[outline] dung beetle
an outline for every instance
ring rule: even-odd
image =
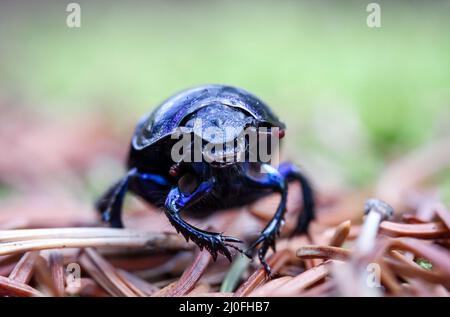
[[[188,240],[190,239],[202,249],[206,247],[215,261],[219,252],[231,261],[232,257],[229,248],[240,250],[235,244],[242,243],[239,239],[214,232],[205,231],[190,224],[181,217],[181,212],[186,212],[192,215],[200,215],[250,203],[265,195],[275,192],[281,194],[281,200],[273,217],[256,240],[245,253],[249,258],[256,252],[268,275],[271,269],[264,259],[269,247],[275,248],[275,240],[280,230],[286,209],[288,182],[297,180],[301,186],[304,208],[298,220],[295,232],[300,233],[306,231],[309,223],[314,217],[314,202],[313,191],[308,180],[300,170],[291,163],[283,163],[275,167],[258,156],[252,161],[248,159],[251,149],[247,138],[237,146],[245,129],[261,130],[265,128],[266,134],[258,134],[257,145],[260,146],[264,137],[270,135],[280,139],[284,136],[285,126],[265,103],[245,90],[229,86],[219,85],[206,85],[183,91],[171,97],[139,121],[132,138],[127,165],[128,173],[107,190],[96,203],[96,209],[101,213],[103,220],[115,227],[123,227],[121,212],[125,194],[128,190],[151,204],[161,208],[174,228]],[[177,152],[182,157],[174,158],[174,147],[179,144],[181,135],[195,137],[184,143],[191,150],[194,143],[198,144],[202,156],[196,160],[191,158],[194,151],[189,151],[184,148]],[[208,144],[227,145],[225,150],[220,146],[206,151]],[[243,159],[236,160],[237,154],[244,154]]]

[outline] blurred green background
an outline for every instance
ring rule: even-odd
[[[81,6],[81,29],[71,29],[66,26],[66,6],[71,1],[1,1],[0,9],[0,101],[15,103],[56,116],[103,111],[111,120],[113,127],[130,135],[133,122],[168,96],[184,88],[205,83],[225,83],[242,87],[252,92],[270,104],[288,126],[285,150],[286,155],[329,182],[363,186],[373,181],[388,162],[410,150],[449,134],[450,106],[450,1],[417,2],[413,1],[377,1],[381,6],[381,28],[369,28],[366,24],[368,1],[122,1],[77,1]]]

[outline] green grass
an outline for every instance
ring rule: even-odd
[[[422,258],[419,258],[415,260],[416,263],[420,265],[423,269],[430,270],[432,270],[433,266],[432,263],[427,260]]]
[[[124,115],[133,120],[179,89],[203,83],[228,83],[248,89],[268,102],[287,123],[290,130],[288,145],[293,153],[318,152],[342,169],[350,184],[364,184],[373,179],[385,161],[442,134],[450,116],[450,23],[448,2],[396,4],[382,0],[382,28],[373,30],[366,26],[366,2],[356,1],[337,6],[331,2],[284,2],[252,1],[242,4],[232,1],[153,2],[151,6],[137,0],[128,5],[101,1],[80,1],[82,9],[82,28],[76,30],[65,27],[65,2],[54,1],[39,5],[34,1],[34,10],[27,11],[19,6],[0,6],[0,36],[7,39],[1,42],[0,79],[0,98],[14,97],[41,111],[64,114],[101,109],[120,126]],[[344,133],[348,119],[326,115],[337,111],[349,114],[357,128]],[[329,145],[347,143],[340,146]]]

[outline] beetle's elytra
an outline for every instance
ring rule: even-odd
[[[170,222],[186,239],[190,239],[201,248],[206,248],[215,260],[219,252],[231,260],[230,247],[239,249],[233,244],[242,242],[236,238],[200,229],[184,221],[180,214],[184,212],[198,214],[246,204],[272,192],[280,192],[281,200],[271,220],[261,233],[259,237],[245,253],[250,256],[257,250],[259,258],[268,273],[271,271],[264,259],[269,247],[275,247],[275,240],[281,226],[286,207],[288,181],[300,181],[304,205],[303,212],[299,218],[296,231],[303,232],[314,217],[314,201],[313,192],[307,178],[291,163],[282,163],[276,168],[257,157],[252,162],[248,159],[252,153],[248,138],[242,138],[243,133],[248,129],[255,131],[266,130],[266,134],[280,138],[284,136],[285,126],[265,103],[251,94],[239,88],[220,85],[206,85],[183,91],[168,99],[148,115],[140,120],[132,137],[127,166],[128,170],[127,174],[109,189],[97,202],[96,206],[105,221],[116,227],[122,227],[121,214],[122,205],[125,194],[128,190],[150,203],[162,208]],[[200,139],[200,160],[193,160],[186,150],[181,151],[182,158],[174,158],[173,149],[179,140],[173,136],[177,134],[185,136],[195,136],[191,140]],[[261,147],[262,140],[259,136],[256,140]],[[195,141],[186,145],[190,150]]]

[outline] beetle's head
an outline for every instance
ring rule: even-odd
[[[180,125],[180,129],[183,130],[183,135],[189,135],[190,137],[187,143],[182,143],[184,147],[182,151],[175,151],[175,153],[183,153],[174,162],[193,162],[197,163],[204,162],[208,163],[212,168],[221,168],[233,165],[239,164],[245,161],[252,162],[261,162],[261,149],[262,147],[269,161],[274,148],[278,147],[278,139],[282,137],[281,132],[285,132],[275,127],[266,127],[243,109],[226,105],[219,103],[214,103],[203,107],[186,117]],[[269,162],[266,160],[262,160],[264,162]]]
[[[183,126],[193,132],[194,137],[193,146],[194,151],[198,151],[197,157],[208,163],[213,167],[219,168],[238,163],[244,157],[248,147],[245,140],[245,130],[254,125],[254,118],[250,115],[241,109],[225,105],[219,103],[215,103],[201,108],[189,116]]]

